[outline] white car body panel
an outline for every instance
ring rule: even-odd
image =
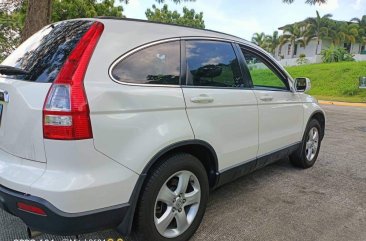
[[[325,122],[326,120],[326,115],[324,111],[318,103],[318,101],[313,97],[307,94],[303,93],[302,92],[299,96],[303,105],[304,115],[304,121],[303,132],[304,132],[306,127],[307,121],[311,118],[314,113],[322,113],[325,118]]]
[[[0,149],[13,155],[28,160],[40,162],[46,162],[43,142],[42,111],[45,98],[51,85],[46,83],[35,83],[15,80],[13,79],[0,78],[0,90],[6,90],[9,94],[9,103],[1,102],[0,104],[3,104],[3,113],[0,128]]]
[[[258,147],[258,110],[256,98],[252,90],[236,89],[218,89],[196,88],[183,88],[187,106],[187,111],[189,119],[197,139],[206,141],[216,150],[219,161],[219,171],[221,171],[239,164],[243,164],[256,158]],[[193,103],[191,99],[202,95],[206,95],[214,99],[212,103]]]
[[[18,190],[19,192],[28,193],[30,192],[30,187],[33,183],[39,179],[46,169],[46,163],[38,162],[31,161],[17,157],[2,150],[0,150],[0,184],[14,190]]]
[[[120,163],[140,174],[148,163],[159,151],[172,144],[182,141],[195,139],[193,133],[188,121],[185,106],[184,100],[181,88],[152,87],[134,86],[118,84],[110,80],[102,82],[93,82],[94,78],[90,77],[85,84],[88,95],[91,111],[91,119],[93,131],[95,148],[99,151]],[[103,93],[99,92],[102,87]]]
[[[279,91],[255,90],[254,91],[258,99],[259,117],[259,145],[258,156],[262,156],[300,142],[303,134],[303,106],[297,93],[295,93],[288,91]]]
[[[64,212],[71,213],[77,213],[109,207],[121,204],[128,202],[138,178],[137,174],[118,163],[108,158],[104,155],[94,150],[93,140],[74,141],[70,142],[64,141],[45,140],[45,147],[48,160],[46,169],[42,176],[31,185],[30,194],[43,198],[52,203],[55,207]]]

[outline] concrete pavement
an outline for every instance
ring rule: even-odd
[[[211,194],[206,214],[198,231],[192,239],[194,241],[206,240],[229,241],[254,240],[259,241],[277,240],[282,241],[313,241],[317,240],[326,241],[366,241],[366,109],[354,107],[323,106],[327,113],[327,121],[326,134],[318,160],[314,168],[303,170],[292,167],[288,160],[283,160],[220,188]],[[26,238],[25,225],[18,219],[0,211],[0,241],[12,241]],[[81,239],[114,238],[114,240],[120,237],[115,231],[107,231],[80,236]],[[44,235],[39,238],[61,241],[65,238],[48,235]]]

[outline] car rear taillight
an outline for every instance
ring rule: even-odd
[[[93,137],[91,125],[89,108],[84,86],[84,79],[87,68],[93,52],[104,29],[104,25],[96,21],[84,35],[80,40],[65,62],[60,72],[49,91],[44,104],[43,113],[43,131],[45,139],[70,140],[74,140],[89,139]]]

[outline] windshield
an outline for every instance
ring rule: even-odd
[[[79,20],[56,23],[45,27],[27,40],[10,55],[6,58],[2,64],[3,65],[14,67],[30,72],[30,75],[5,76],[3,77],[14,78],[21,80],[37,82],[47,82],[49,83],[54,81],[67,58],[78,42],[89,28],[94,21]]]

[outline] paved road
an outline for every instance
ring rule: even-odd
[[[251,240],[266,241],[271,240],[292,241],[297,240],[366,241],[366,108],[324,106],[328,119],[326,135],[318,161],[314,168],[305,171],[291,167],[287,159],[279,162],[222,187],[211,194],[206,214],[203,222],[197,233],[192,239],[193,241],[208,240],[232,241]],[[18,219],[0,211],[0,240],[5,241],[26,238],[25,225]],[[118,234],[113,231],[108,231],[87,235],[82,235],[81,238],[117,238]],[[56,241],[60,241],[64,238],[45,235],[40,238],[52,238]]]

